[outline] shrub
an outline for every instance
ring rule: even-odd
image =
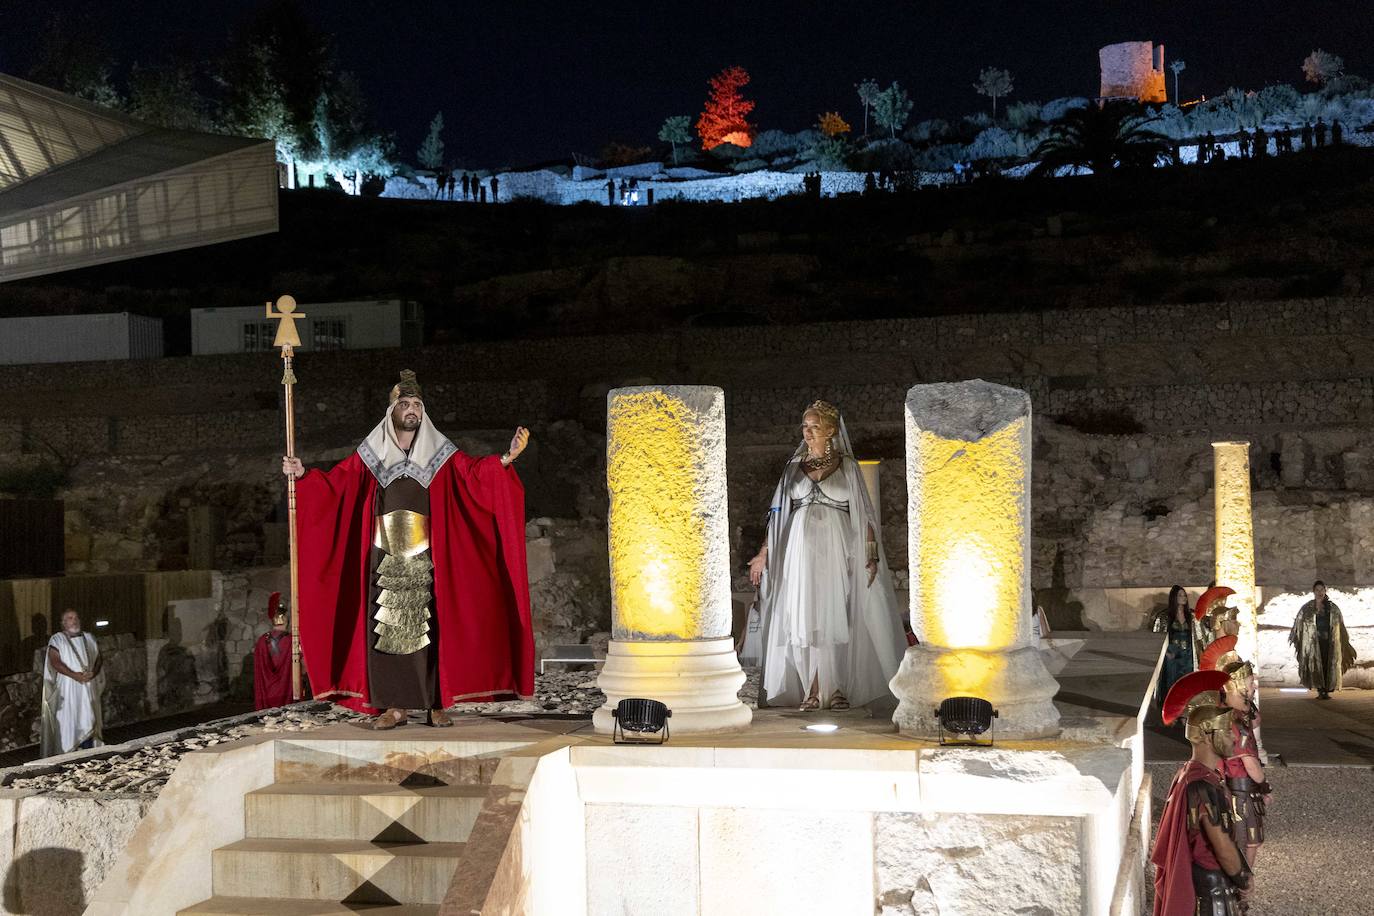
[[[945,139],[952,135],[952,128],[946,120],[936,118],[920,122],[907,130],[904,135],[907,140],[917,144],[928,143]]]
[[[1035,124],[1041,123],[1041,111],[1042,107],[1039,102],[1028,101],[1010,104],[1006,110],[1006,118],[1009,125],[1015,130],[1024,130]]]

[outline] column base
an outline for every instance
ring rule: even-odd
[[[1026,646],[1008,651],[986,651],[937,647],[922,644],[908,648],[898,671],[890,685],[899,702],[892,719],[901,733],[924,738],[937,738],[940,726],[934,712],[943,700],[956,696],[973,696],[988,700],[999,714],[993,726],[996,739],[1020,740],[1050,737],[1059,733],[1059,714],[1052,701],[1060,686],[1046,669],[1037,646]]]
[[[614,723],[612,711],[621,699],[636,697],[660,700],[673,712],[668,724],[671,734],[736,732],[746,729],[752,721],[752,711],[739,700],[738,692],[746,680],[729,637],[694,641],[664,640],[613,640],[609,643],[606,661],[598,679],[598,685],[606,695],[606,704],[594,711],[593,722],[597,734],[611,734]]]

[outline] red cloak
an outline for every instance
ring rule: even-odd
[[[1153,916],[1191,916],[1195,912],[1196,896],[1192,878],[1193,856],[1188,835],[1188,806],[1187,788],[1189,784],[1200,779],[1220,784],[1220,777],[1213,771],[1193,759],[1181,767],[1170,788],[1150,860],[1155,866]]]
[[[258,638],[254,651],[254,687],[255,709],[259,710],[291,704],[291,658],[292,636],[286,632],[278,642],[278,651],[274,658],[270,643],[270,634],[264,634]]]
[[[437,619],[439,692],[446,703],[489,700],[501,696],[533,696],[534,653],[525,546],[524,491],[517,474],[494,456],[479,459],[456,451],[435,473],[429,485],[431,555],[434,566],[434,602],[431,610]],[[327,699],[371,715],[380,711],[371,706],[366,663],[369,580],[368,556],[373,532],[373,503],[378,483],[356,451],[329,471],[311,470],[297,482],[300,633],[305,664],[317,699]]]

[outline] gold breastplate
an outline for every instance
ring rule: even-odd
[[[409,510],[395,510],[375,518],[373,543],[390,556],[413,557],[429,549],[430,543],[430,520],[428,516]]]

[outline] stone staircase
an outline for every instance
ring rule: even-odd
[[[407,916],[435,915],[452,881],[466,841],[484,802],[497,761],[467,759],[462,766],[427,767],[415,761],[412,767],[394,760],[382,766],[357,760],[325,770],[276,764],[277,782],[244,795],[245,838],[212,851],[212,898],[179,911],[202,916],[298,916],[366,911]]]

